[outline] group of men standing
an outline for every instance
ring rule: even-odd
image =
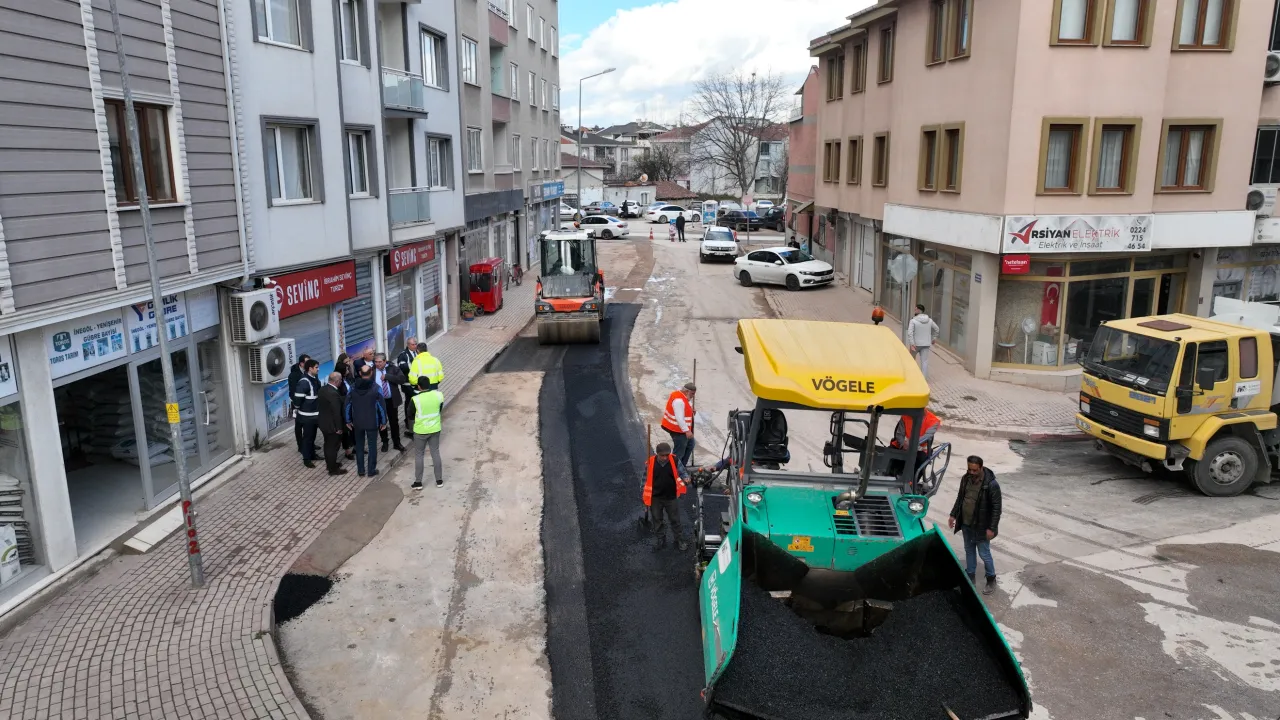
[[[443,367],[440,361],[429,353],[426,345],[410,338],[394,363],[388,363],[386,355],[369,349],[349,364],[344,353],[322,385],[318,377],[319,362],[304,354],[290,373],[289,386],[298,449],[307,468],[314,468],[316,433],[323,434],[323,454],[329,476],[346,474],[338,458],[340,447],[353,445],[358,476],[377,476],[378,442],[381,438],[381,452],[387,453],[390,445],[402,452],[398,410],[404,408],[404,437],[414,438],[416,455],[414,488],[421,488],[425,449],[431,449],[436,486],[443,486],[442,463],[439,453],[439,438],[444,398],[438,387],[443,380]]]

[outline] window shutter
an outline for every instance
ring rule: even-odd
[[[343,322],[344,334],[343,343],[347,351],[369,340],[374,338],[374,320],[372,298],[372,273],[369,261],[356,262],[356,286],[357,296],[343,303]]]
[[[280,337],[294,338],[297,357],[305,354],[323,365],[334,360],[331,341],[329,308],[325,307],[280,320]]]

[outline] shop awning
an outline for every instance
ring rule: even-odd
[[[792,212],[794,214],[799,214],[810,210],[814,204],[813,200],[802,204],[793,209]]]

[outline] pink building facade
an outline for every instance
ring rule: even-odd
[[[809,241],[816,228],[813,209],[815,197],[815,159],[817,155],[817,129],[818,113],[821,107],[821,76],[815,65],[810,70],[802,86],[796,93],[788,124],[789,148],[788,174],[786,192],[787,223],[790,233],[803,242]]]
[[[1105,320],[1173,312],[1209,315],[1216,296],[1280,303],[1280,222],[1270,217],[1280,173],[1280,94],[1264,78],[1267,55],[1274,47],[1275,2],[1253,0],[883,0],[809,46],[818,61],[814,209],[821,221],[814,252],[829,255],[853,285],[873,294],[894,316],[920,302],[943,329],[939,341],[977,376],[1067,391],[1079,386],[1079,359]],[[893,271],[903,254],[916,258],[916,273],[904,289]]]

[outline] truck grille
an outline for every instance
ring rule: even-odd
[[[1082,395],[1081,399],[1089,403],[1090,411],[1085,416],[1097,423],[1111,429],[1130,435],[1150,440],[1155,439],[1144,434],[1144,420],[1154,420],[1159,422],[1159,440],[1166,440],[1168,435],[1168,424],[1165,420],[1146,415],[1137,411],[1113,404],[1096,397]]]
[[[845,511],[837,508],[833,514],[833,523],[837,535],[853,535],[865,537],[885,537],[896,538],[901,536],[896,515],[893,510],[891,500],[886,496],[865,496],[854,503],[852,509]]]

